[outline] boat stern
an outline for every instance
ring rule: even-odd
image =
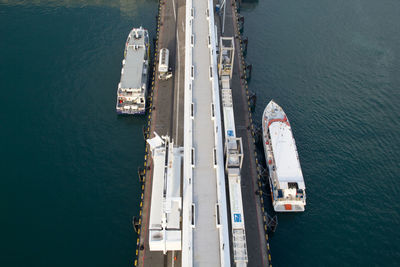
[[[304,212],[305,210],[305,204],[301,202],[294,202],[278,201],[274,201],[273,207],[276,212]]]

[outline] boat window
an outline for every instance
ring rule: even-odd
[[[291,189],[298,189],[298,185],[297,182],[288,182],[288,188]]]
[[[298,189],[297,192],[297,194],[303,194],[303,190],[302,189]]]

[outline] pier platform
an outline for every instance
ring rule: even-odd
[[[154,137],[154,132],[160,135],[167,135],[174,139],[175,144],[179,146],[183,146],[183,100],[184,92],[183,88],[184,82],[184,46],[185,0],[161,0],[159,3],[159,14],[157,18],[157,28],[158,36],[155,46],[153,73],[153,77],[151,82],[150,103],[148,115],[148,126],[145,133],[146,138],[150,138]],[[152,189],[152,184],[153,164],[148,146],[146,144],[145,167],[145,176],[142,186],[142,196],[140,216],[140,229],[137,244],[135,266],[181,266],[180,252],[169,252],[165,255],[159,251],[150,251],[148,231]],[[166,48],[170,51],[169,58],[169,64],[172,69],[173,75],[171,79],[165,80],[159,80],[157,71],[158,53],[161,48]]]
[[[266,232],[266,217],[264,213],[264,201],[260,194],[259,174],[257,170],[256,154],[256,149],[254,139],[254,128],[249,104],[248,93],[248,87],[244,70],[245,66],[244,57],[241,48],[241,42],[237,15],[235,11],[237,7],[234,1],[226,0],[226,7],[224,33],[222,33],[222,9],[220,15],[216,17],[220,36],[235,37],[235,60],[231,84],[232,90],[232,97],[234,110],[236,129],[236,135],[242,138],[244,159],[241,174],[242,192],[248,255],[248,266],[270,266],[271,258],[269,248],[268,236]]]
[[[157,27],[157,38],[151,86],[149,111],[147,114],[149,123],[145,130],[145,138],[152,138],[155,131],[160,135],[167,135],[172,138],[177,146],[184,146],[184,112],[185,72],[185,40],[186,0],[160,0],[159,5],[159,13]],[[266,217],[264,213],[263,201],[260,195],[260,185],[255,151],[254,136],[251,114],[249,108],[247,84],[244,78],[244,60],[241,48],[235,3],[227,0],[226,5],[225,33],[221,35],[221,28],[222,16],[215,15],[215,20],[219,33],[218,37],[223,36],[235,37],[235,60],[232,79],[232,97],[233,101],[237,136],[242,138],[244,158],[242,172],[242,191],[248,255],[248,266],[270,266],[270,256],[268,238],[266,231]],[[151,200],[153,165],[151,155],[147,144],[145,157],[144,180],[142,184],[141,205],[136,255],[134,266],[182,266],[182,251],[170,251],[165,255],[160,251],[149,251],[149,221]],[[167,48],[170,53],[169,63],[173,73],[172,79],[159,81],[157,71],[158,53],[161,48]],[[224,266],[234,266],[233,259]]]

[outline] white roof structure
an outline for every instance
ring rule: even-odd
[[[231,89],[223,89],[221,90],[222,94],[223,114],[224,122],[224,126],[225,140],[228,140],[228,144],[230,149],[236,149],[236,142],[232,140],[231,142],[229,138],[234,138],[236,137],[235,124],[233,108],[232,101],[232,94]]]
[[[237,167],[236,169],[230,169],[228,172],[229,192],[230,200],[231,218],[232,228],[235,229],[244,229],[244,220],[243,209],[241,189],[241,178],[240,171]]]
[[[170,142],[169,137],[160,138],[156,133],[155,137],[146,141],[150,144],[153,160],[153,178],[151,202],[150,212],[149,235],[149,242],[150,250],[155,251],[162,251],[165,253],[170,250],[181,250],[181,232],[180,221],[182,205],[182,201],[180,189],[181,179],[181,168],[183,153],[183,149],[174,147],[173,142]]]

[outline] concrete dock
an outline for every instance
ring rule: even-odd
[[[243,53],[241,51],[241,44],[236,11],[236,3],[230,0],[226,0],[225,27],[222,36],[235,37],[235,61],[231,83],[237,136],[242,137],[244,157],[243,162],[241,184],[242,182],[242,190],[243,204],[245,219],[247,246],[248,250],[249,266],[270,266],[270,256],[268,238],[266,231],[266,217],[264,214],[264,204],[260,193],[259,174],[257,170],[256,153],[254,138],[253,122],[249,104],[248,93],[248,86],[245,78]],[[220,16],[215,16],[221,26],[222,22],[222,12]]]
[[[164,0],[159,2],[159,13],[157,26],[158,38],[155,49],[154,63],[157,63],[158,57],[158,51],[162,48],[167,48],[170,52],[170,66],[173,72],[173,77],[168,80],[158,80],[157,75],[156,64],[154,64],[153,73],[153,78],[151,82],[150,104],[148,116],[148,127],[146,131],[147,138],[153,137],[155,131],[160,135],[170,135],[178,146],[183,146],[183,106],[184,62],[184,33],[185,9],[185,0]],[[152,176],[152,161],[147,145],[145,159],[145,179],[142,185],[142,192],[140,230],[137,245],[135,265],[144,266],[180,266],[180,252],[168,252],[166,256],[161,252],[149,251],[148,234],[148,228],[151,202]]]
[[[183,132],[184,128],[184,92],[185,60],[185,36],[186,0],[161,0],[159,4],[158,29],[158,37],[155,50],[153,73],[153,78],[151,82],[150,101],[148,116],[148,126],[146,130],[146,138],[152,138],[155,131],[160,135],[170,135],[174,140],[176,145],[183,146],[184,140]],[[248,266],[270,266],[270,258],[268,238],[266,234],[266,219],[264,213],[263,201],[259,193],[260,185],[255,152],[254,135],[250,110],[249,111],[247,84],[243,78],[244,74],[244,61],[241,49],[235,3],[228,0],[226,8],[225,33],[221,36],[235,36],[235,61],[232,80],[232,89],[237,136],[242,137],[243,142],[244,158],[242,172],[242,191],[248,253]],[[142,186],[139,235],[137,243],[135,266],[181,266],[181,251],[169,252],[165,255],[160,251],[149,251],[148,235],[152,182],[152,161],[148,146],[146,146],[145,163],[145,178]],[[157,71],[158,51],[162,48],[168,48],[170,52],[170,64],[174,76],[168,80],[158,80]],[[222,17],[215,16],[216,23],[219,27]],[[217,30],[221,33],[221,27]],[[234,265],[232,260],[230,265]]]

